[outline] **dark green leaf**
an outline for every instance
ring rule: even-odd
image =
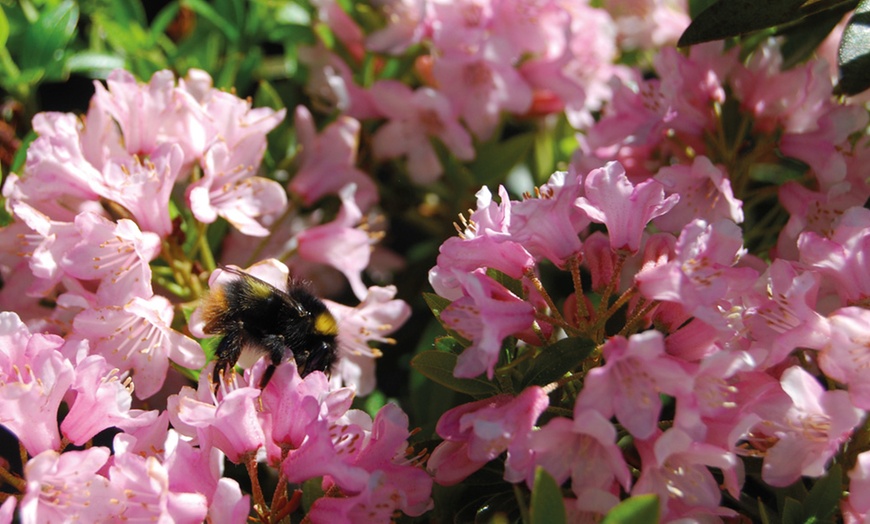
[[[441,312],[452,302],[450,300],[440,296],[433,293],[424,293],[423,296],[424,300],[432,312],[436,317],[440,316]]]
[[[490,141],[480,146],[477,150],[476,158],[468,165],[468,169],[473,173],[477,182],[484,184],[492,181],[503,180],[514,166],[527,155],[535,140],[535,133],[525,133],[500,141]]]
[[[18,58],[18,62],[22,69],[43,69],[49,78],[59,77],[63,69],[63,55],[64,49],[74,35],[79,16],[79,9],[77,4],[71,0],[66,0],[49,9],[42,12],[36,22],[26,28],[22,45],[22,53]]]
[[[808,518],[814,517],[820,520],[828,520],[837,510],[843,495],[842,482],[842,469],[839,464],[834,464],[828,471],[825,477],[818,479],[813,486],[804,502],[804,516]]]
[[[594,343],[587,339],[576,337],[570,337],[558,341],[553,344],[542,349],[535,358],[531,367],[525,375],[524,386],[537,385],[543,386],[557,380],[576,367],[591,354],[595,347]]]
[[[788,496],[784,502],[782,510],[782,524],[806,524],[806,520],[804,518],[804,512],[801,503],[797,500]]]
[[[857,4],[857,0],[853,3],[848,3],[838,7],[810,15],[792,25],[783,28],[779,33],[784,39],[781,49],[783,57],[783,69],[788,69],[811,58],[818,47],[828,36],[835,26],[840,22],[847,12],[851,11]]]
[[[806,14],[799,9],[805,0],[769,0],[765,1],[747,0],[721,0],[700,13],[692,22],[680,38],[677,46],[684,46],[741,35],[754,31],[767,28],[800,19]]]
[[[610,511],[602,522],[602,524],[655,524],[659,522],[659,501],[658,496],[651,494],[633,496],[625,500],[620,503]]]
[[[477,398],[484,398],[493,396],[499,393],[495,385],[485,380],[475,378],[471,379],[459,378],[452,375],[458,358],[456,354],[433,350],[421,352],[411,360],[411,367],[431,380],[454,391],[470,395]]]
[[[565,523],[567,519],[566,511],[560,487],[552,476],[541,467],[537,467],[535,472],[534,483],[531,495],[530,514],[531,524],[554,524]]]
[[[859,4],[844,30],[839,49],[838,61],[840,73],[840,77],[837,90],[843,94],[850,95],[859,93],[870,87],[870,0],[862,0]]]

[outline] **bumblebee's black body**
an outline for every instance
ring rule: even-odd
[[[223,267],[225,271],[235,274],[238,278],[211,291],[203,301],[204,333],[224,335],[216,350],[216,362],[212,381],[218,385],[220,375],[236,364],[243,350],[252,350],[268,355],[271,362],[260,382],[261,389],[268,383],[277,365],[292,356],[302,377],[315,370],[329,372],[336,359],[337,324],[324,303],[300,285],[290,280],[287,291],[283,291],[257,278],[236,269]]]

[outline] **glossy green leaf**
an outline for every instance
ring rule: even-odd
[[[741,35],[754,31],[767,28],[802,18],[806,14],[798,9],[806,0],[769,0],[765,1],[747,0],[721,0],[700,13],[692,22],[680,38],[678,45],[684,46]]]
[[[837,7],[807,16],[796,23],[783,28],[779,33],[783,40],[781,50],[783,57],[783,69],[788,69],[811,58],[822,42],[826,39],[837,24],[843,19],[846,14],[854,9],[858,2],[854,1]]]
[[[470,379],[454,377],[453,372],[458,358],[456,354],[434,350],[428,350],[420,353],[411,360],[411,367],[426,377],[435,382],[454,391],[470,395],[477,398],[485,398],[499,393],[495,385],[485,380],[476,378]]]
[[[525,375],[524,386],[537,385],[544,386],[561,378],[568,372],[574,369],[591,354],[595,347],[594,343],[587,339],[576,337],[569,337],[558,341],[542,349],[540,354],[536,356],[531,367]]]
[[[75,32],[79,17],[79,9],[77,4],[71,0],[66,0],[49,9],[44,10],[34,24],[30,25],[25,31],[22,46],[22,53],[18,58],[18,62],[21,69],[44,70],[49,77],[58,76],[63,68],[63,54],[65,48],[72,38]]]
[[[561,489],[552,476],[541,467],[537,467],[535,472],[534,483],[531,495],[530,512],[530,524],[558,524],[567,522],[567,516]]]
[[[67,61],[67,67],[70,72],[75,73],[81,73],[93,77],[105,77],[113,70],[119,68],[124,68],[125,62],[123,58],[114,54],[89,51],[83,51],[70,56]]]
[[[621,502],[610,511],[602,522],[602,524],[655,524],[659,522],[659,510],[660,503],[657,495],[650,494],[633,496]]]
[[[870,0],[862,0],[847,24],[844,30],[839,49],[838,62],[840,73],[840,78],[837,88],[839,92],[849,95],[860,93],[870,87]]]

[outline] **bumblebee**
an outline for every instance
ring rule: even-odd
[[[237,276],[234,280],[212,289],[202,301],[203,333],[222,336],[215,353],[216,359],[212,380],[217,387],[221,373],[225,373],[236,364],[243,351],[267,355],[271,361],[260,382],[260,388],[266,387],[277,365],[292,357],[302,377],[316,370],[329,373],[337,358],[337,322],[322,301],[307,290],[305,286],[288,278],[287,290],[283,291],[260,279],[237,269],[222,266],[221,269]]]

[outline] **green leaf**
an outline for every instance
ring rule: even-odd
[[[557,380],[576,367],[591,354],[596,345],[590,340],[578,337],[569,337],[558,341],[542,349],[535,358],[531,367],[525,375],[524,380],[524,387],[535,385],[543,386]]]
[[[209,4],[202,0],[183,0],[182,5],[186,6],[216,26],[230,42],[238,42],[240,34],[234,23],[230,22]]]
[[[89,51],[82,51],[69,57],[67,61],[67,67],[70,72],[85,74],[93,78],[102,78],[108,75],[113,69],[124,68],[125,62],[123,58],[114,54]]]
[[[862,0],[847,24],[844,30],[839,49],[838,60],[840,75],[837,91],[847,95],[853,95],[861,92],[870,87],[870,0]]]
[[[842,469],[839,464],[835,464],[830,467],[825,477],[818,479],[811,489],[803,504],[804,512],[804,517],[808,519],[813,518],[820,520],[827,520],[836,512],[839,507],[840,501],[843,495],[842,482]]]
[[[436,317],[439,317],[441,313],[451,302],[450,300],[440,296],[433,293],[423,293],[423,298],[426,303],[432,312]]]
[[[411,360],[411,367],[429,379],[449,389],[478,398],[484,398],[496,395],[500,392],[494,384],[485,380],[476,378],[471,379],[459,378],[452,375],[458,358],[455,354],[434,350],[428,350],[420,353]]]
[[[685,46],[740,35],[792,21],[803,17],[806,13],[799,10],[805,0],[769,0],[765,1],[747,0],[721,0],[700,13],[692,22],[680,38],[677,46]]]
[[[781,49],[783,57],[783,69],[788,69],[811,58],[818,47],[829,35],[835,26],[840,22],[847,12],[853,10],[858,1],[853,3],[845,4],[836,8],[809,15],[795,24],[783,28],[779,33],[784,39]]]
[[[24,52],[17,58],[21,69],[45,70],[47,78],[58,78],[63,69],[63,51],[74,35],[79,16],[79,9],[77,4],[71,0],[67,0],[58,4],[53,8],[43,11],[35,23],[27,27],[25,31],[21,48]]]
[[[558,524],[567,522],[567,516],[561,489],[552,476],[540,466],[536,468],[530,506],[530,524]]]
[[[4,47],[7,43],[10,32],[10,28],[8,19],[3,8],[0,8],[0,47]]]
[[[621,502],[611,510],[602,522],[602,524],[655,524],[659,522],[659,510],[660,503],[657,495],[650,494],[633,496]]]
[[[804,513],[800,502],[792,497],[785,498],[782,510],[782,518],[781,520],[782,524],[806,524],[806,520],[804,518]]]
[[[468,169],[474,174],[476,181],[483,184],[494,181],[503,180],[514,166],[527,156],[535,141],[535,133],[523,133],[501,141],[494,140],[481,145],[477,150],[476,158],[468,165]]]

